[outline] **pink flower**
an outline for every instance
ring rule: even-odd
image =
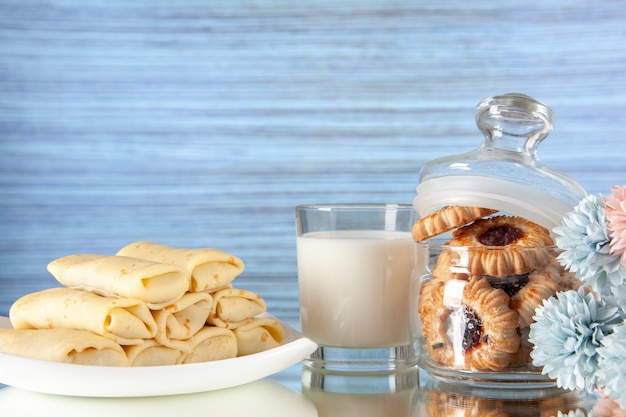
[[[619,402],[614,401],[607,397],[603,395],[601,391],[599,393],[601,397],[597,401],[593,407],[593,411],[594,415],[610,417],[626,417],[626,411],[620,407]]]
[[[620,256],[620,263],[626,266],[626,186],[612,186],[611,193],[608,197],[604,197],[604,201],[606,208],[606,213],[610,238],[611,254]]]

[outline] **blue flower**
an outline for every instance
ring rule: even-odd
[[[619,325],[615,327],[613,333],[606,336],[602,339],[601,344],[597,351],[600,357],[599,366],[597,373],[597,377],[605,388],[605,394],[615,401],[619,401],[622,407],[626,408],[626,320]]]
[[[600,293],[605,292],[606,288],[622,285],[626,276],[626,266],[620,264],[620,257],[611,254],[610,239],[607,224],[606,209],[601,195],[589,195],[578,204],[574,210],[565,214],[561,225],[553,229],[556,236],[555,240],[558,247],[563,250],[557,258],[561,264],[573,272],[582,280],[594,290]]]
[[[544,302],[535,312],[535,322],[531,324],[529,339],[534,346],[531,356],[535,366],[543,367],[542,373],[556,379],[557,386],[571,390],[586,390],[590,392],[595,388],[598,381],[595,372],[598,368],[599,357],[598,350],[604,337],[626,318],[626,313],[617,305],[596,299],[592,293],[585,294],[584,290],[576,291],[572,290],[559,293]]]

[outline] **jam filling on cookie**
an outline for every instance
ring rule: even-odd
[[[464,354],[482,342],[481,337],[483,330],[481,321],[472,310],[464,306],[463,309],[463,317],[465,322],[463,338],[462,343],[463,352]]]
[[[523,232],[518,228],[509,224],[503,224],[503,225],[491,227],[478,237],[478,241],[485,246],[506,246],[514,243],[523,237]]]
[[[502,289],[505,293],[511,297],[513,296],[529,282],[529,273],[517,275],[508,275],[500,277],[490,276],[486,276],[486,278],[493,289]]]

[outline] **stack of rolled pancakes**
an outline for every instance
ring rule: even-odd
[[[135,242],[124,247],[114,256],[79,254],[60,258],[48,264],[48,270],[63,286],[25,295],[14,303],[9,311],[13,329],[0,329],[0,352],[60,362],[110,366],[150,366],[194,363],[226,359],[264,351],[281,345],[285,339],[284,327],[272,317],[257,317],[266,311],[266,305],[261,296],[250,291],[233,287],[232,281],[243,272],[244,264],[238,257],[215,249],[182,249],[149,242]]]

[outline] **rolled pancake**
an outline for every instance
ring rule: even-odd
[[[69,329],[31,329],[27,330],[7,329],[0,329],[0,352],[42,360],[85,365],[110,366],[126,366],[128,362],[124,351],[121,346],[111,340],[88,331]]]
[[[205,326],[191,338],[190,343],[191,349],[189,353],[182,356],[180,362],[186,364],[213,361],[232,358],[236,357],[238,351],[236,338],[233,332],[229,329],[212,326]]]
[[[191,276],[190,292],[212,291],[227,285],[243,272],[244,264],[240,258],[222,251],[210,248],[193,249],[175,248],[165,245],[148,242],[136,242],[128,245],[119,250],[117,255],[138,258],[167,264],[178,265],[186,269]]]
[[[207,293],[185,293],[182,298],[160,310],[153,311],[153,316],[156,322],[157,330],[155,338],[161,345],[172,347],[179,349],[187,344],[180,345],[176,340],[188,339],[203,328],[211,311],[213,303],[213,299],[211,295]]]
[[[233,330],[237,340],[238,350],[238,356],[243,356],[268,350],[279,346],[285,341],[285,331],[281,323],[277,320],[272,318],[267,317],[265,318],[259,318],[249,319],[247,323],[241,325]]]
[[[251,291],[234,288],[226,288],[212,293],[214,302],[212,310],[207,322],[209,324],[221,327],[234,328],[242,324],[248,319],[255,317],[260,314],[266,312],[266,304],[262,297]]]
[[[189,289],[189,275],[184,269],[178,266],[159,263],[143,259],[138,259],[122,256],[109,256],[89,254],[77,254],[60,258],[49,263],[47,267],[48,271],[64,286],[87,290],[101,295],[136,298],[151,304],[150,308],[157,308],[170,303],[181,297]]]
[[[157,332],[157,325],[146,303],[138,299],[105,297],[86,291],[69,288],[52,288],[25,295],[11,305],[9,314],[12,325],[16,329],[42,329],[61,328],[81,330],[87,330],[110,339],[121,345],[136,344],[141,343],[142,339],[149,339],[155,336]]]
[[[128,360],[129,366],[137,367],[148,366],[155,366],[174,365],[178,363],[182,353],[179,350],[167,347],[162,345],[153,339],[149,339],[140,344],[122,347],[126,353]]]

